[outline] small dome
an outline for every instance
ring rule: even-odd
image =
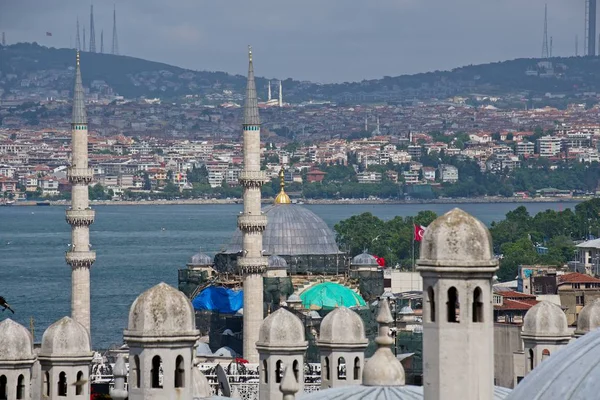
[[[190,258],[189,265],[202,266],[209,266],[213,264],[213,259],[205,253],[200,252],[195,254]]]
[[[196,353],[197,356],[210,356],[213,354],[212,351],[207,343],[198,341],[200,342],[197,342]]]
[[[283,258],[276,255],[271,255],[268,259],[268,268],[271,269],[286,269],[288,268],[287,263],[287,261]]]
[[[410,315],[414,314],[414,310],[409,306],[405,306],[400,310],[399,314],[404,315]]]
[[[548,301],[542,301],[530,309],[525,315],[522,336],[537,336],[535,337],[546,336],[554,337],[561,336],[570,336],[566,315],[559,306]]]
[[[581,335],[588,333],[600,327],[600,299],[595,299],[592,303],[585,305],[578,317],[577,324],[577,328],[574,334]]]
[[[33,360],[35,357],[33,353],[33,341],[30,332],[23,326],[10,319],[6,319],[0,323],[0,363],[4,361],[8,361]]]
[[[358,314],[346,307],[339,307],[325,316],[320,327],[320,334],[318,340],[318,344],[343,345],[359,346],[366,347],[368,343],[365,333],[364,323]]]
[[[352,259],[351,265],[356,266],[373,266],[378,267],[379,265],[376,258],[365,251],[365,252],[362,253],[356,256]]]
[[[80,355],[89,353],[90,357],[92,354],[90,348],[90,338],[87,330],[84,326],[67,316],[59,320],[46,329],[43,335],[41,350],[40,354],[47,355]]]
[[[323,282],[311,286],[300,294],[303,307],[310,310],[333,309],[341,306],[350,307],[362,306],[366,305],[364,299],[358,294],[346,286],[332,282]]]
[[[201,399],[204,398],[209,398],[212,396],[212,392],[211,387],[206,377],[198,367],[194,365],[192,375],[193,384],[192,389],[192,397]]]
[[[322,318],[320,314],[316,311],[312,310],[314,311],[310,311],[307,315],[312,319],[320,319]]]
[[[158,336],[166,334],[172,334],[193,335],[197,334],[195,326],[195,314],[192,304],[184,294],[178,290],[164,283],[159,284],[147,290],[137,297],[130,309],[128,328],[125,334],[132,335]]]
[[[288,303],[293,302],[291,303],[297,302],[301,302],[301,297],[294,293],[290,295],[287,300]]]
[[[426,230],[421,244],[420,258],[417,265],[440,267],[448,266],[465,267],[496,267],[498,263],[493,254],[491,236],[487,228],[482,222],[460,209],[455,208],[433,221]]]
[[[219,357],[226,357],[233,358],[237,357],[237,353],[234,350],[227,346],[224,346],[215,351],[213,355]]]
[[[261,325],[259,333],[259,339],[256,346],[271,347],[289,346],[291,347],[306,346],[305,335],[305,327],[301,320],[291,312],[283,308],[280,308],[265,318]]]

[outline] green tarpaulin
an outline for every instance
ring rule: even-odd
[[[301,293],[300,296],[304,308],[312,310],[331,309],[341,306],[349,307],[362,306],[367,305],[361,296],[345,286],[335,283],[329,282],[325,282],[313,286]]]

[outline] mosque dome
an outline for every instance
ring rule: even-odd
[[[568,325],[566,316],[560,307],[555,304],[548,301],[542,301],[531,308],[526,314],[524,320],[522,336],[548,337],[569,336]]]
[[[302,302],[303,307],[310,310],[333,309],[339,307],[348,307],[365,306],[366,304],[363,298],[358,294],[349,288],[340,284],[331,282],[324,282],[311,286],[300,294],[300,298]]]
[[[276,255],[271,255],[268,259],[268,268],[271,269],[287,269],[288,267],[287,263],[285,259]]]
[[[507,398],[507,400],[563,400],[596,399],[600,390],[600,359],[598,355],[600,351],[600,330],[597,329],[571,342],[542,362],[535,368],[521,381]]]
[[[32,362],[35,357],[33,353],[33,341],[30,332],[23,326],[9,318],[0,322],[0,363],[6,361],[12,361],[31,360]]]
[[[167,334],[196,335],[197,333],[195,326],[195,315],[193,307],[191,303],[183,293],[176,289],[165,283],[159,283],[159,284],[147,290],[138,296],[130,308],[127,336],[155,336]]]
[[[66,316],[49,326],[43,334],[41,350],[40,354],[47,356],[60,356],[69,355],[78,356],[89,353],[91,356],[90,343],[90,338],[87,329],[82,325],[68,316]]]
[[[192,389],[192,398],[210,398],[212,395],[212,391],[209,383],[206,377],[200,370],[197,366],[193,366],[192,378],[193,382]]]
[[[583,308],[578,317],[577,322],[577,328],[575,332],[577,336],[583,335],[600,327],[600,299],[595,299],[592,303],[588,304]]]
[[[379,265],[376,258],[365,251],[365,252],[362,253],[356,256],[352,259],[351,265],[356,266],[373,266],[378,267]]]
[[[334,233],[323,220],[311,211],[301,206],[288,204],[275,204],[265,209],[264,213],[267,217],[267,226],[263,234],[263,248],[266,254],[282,256],[317,255],[324,255],[339,254],[340,250],[337,246]],[[235,254],[242,251],[242,232],[238,229],[234,234],[229,245],[224,253]]]
[[[318,344],[327,344],[332,345],[366,347],[368,343],[365,333],[364,323],[358,314],[346,307],[339,307],[334,310],[325,316],[320,325],[320,334],[318,340]]]
[[[204,253],[200,252],[198,252],[191,257],[188,263],[188,265],[201,266],[206,266],[211,265],[213,264],[213,260],[211,257]]]
[[[305,329],[304,325],[300,319],[292,313],[284,308],[280,308],[264,319],[260,327],[259,339],[256,346],[267,347],[282,347],[286,346],[291,348],[302,347],[307,345],[305,338]]]
[[[411,305],[409,305],[402,307],[402,308],[399,313],[399,314],[404,315],[410,315],[414,314],[414,310],[409,306]]]
[[[382,386],[384,387],[371,386],[353,385],[319,391],[303,396],[302,400],[327,400],[331,399],[342,400],[386,400],[390,399],[401,400],[424,400],[423,386]],[[505,400],[512,390],[501,387],[494,387],[494,391],[493,400]]]
[[[496,267],[498,263],[493,254],[491,236],[485,225],[479,220],[460,209],[455,208],[433,221],[426,229],[421,244],[420,258],[417,264],[423,267],[441,267],[445,266],[468,267]]]

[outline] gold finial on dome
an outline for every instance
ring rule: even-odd
[[[274,204],[291,204],[291,201],[289,197],[285,192],[284,189],[285,185],[284,178],[285,170],[284,172],[284,167],[282,166],[279,172],[280,184],[280,191],[276,198],[275,199]]]

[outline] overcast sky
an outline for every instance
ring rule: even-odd
[[[124,54],[198,70],[214,70],[246,74],[246,44],[254,45],[256,75],[277,78],[305,79],[320,82],[342,82],[445,69],[461,66],[524,57],[540,57],[542,48],[544,3],[548,4],[548,29],[554,44],[554,56],[570,56],[575,54],[575,36],[579,35],[580,56],[583,49],[584,21],[584,0],[300,0],[95,0],[94,5],[96,36],[96,47],[100,47],[100,31],[104,28],[104,49],[110,51],[112,36],[112,6],[116,3],[119,50]],[[48,46],[67,47],[75,41],[76,16],[85,27],[89,41],[89,2],[78,0],[0,0],[0,31],[6,31],[7,42],[34,41]],[[52,32],[53,37],[46,37],[46,31]]]

